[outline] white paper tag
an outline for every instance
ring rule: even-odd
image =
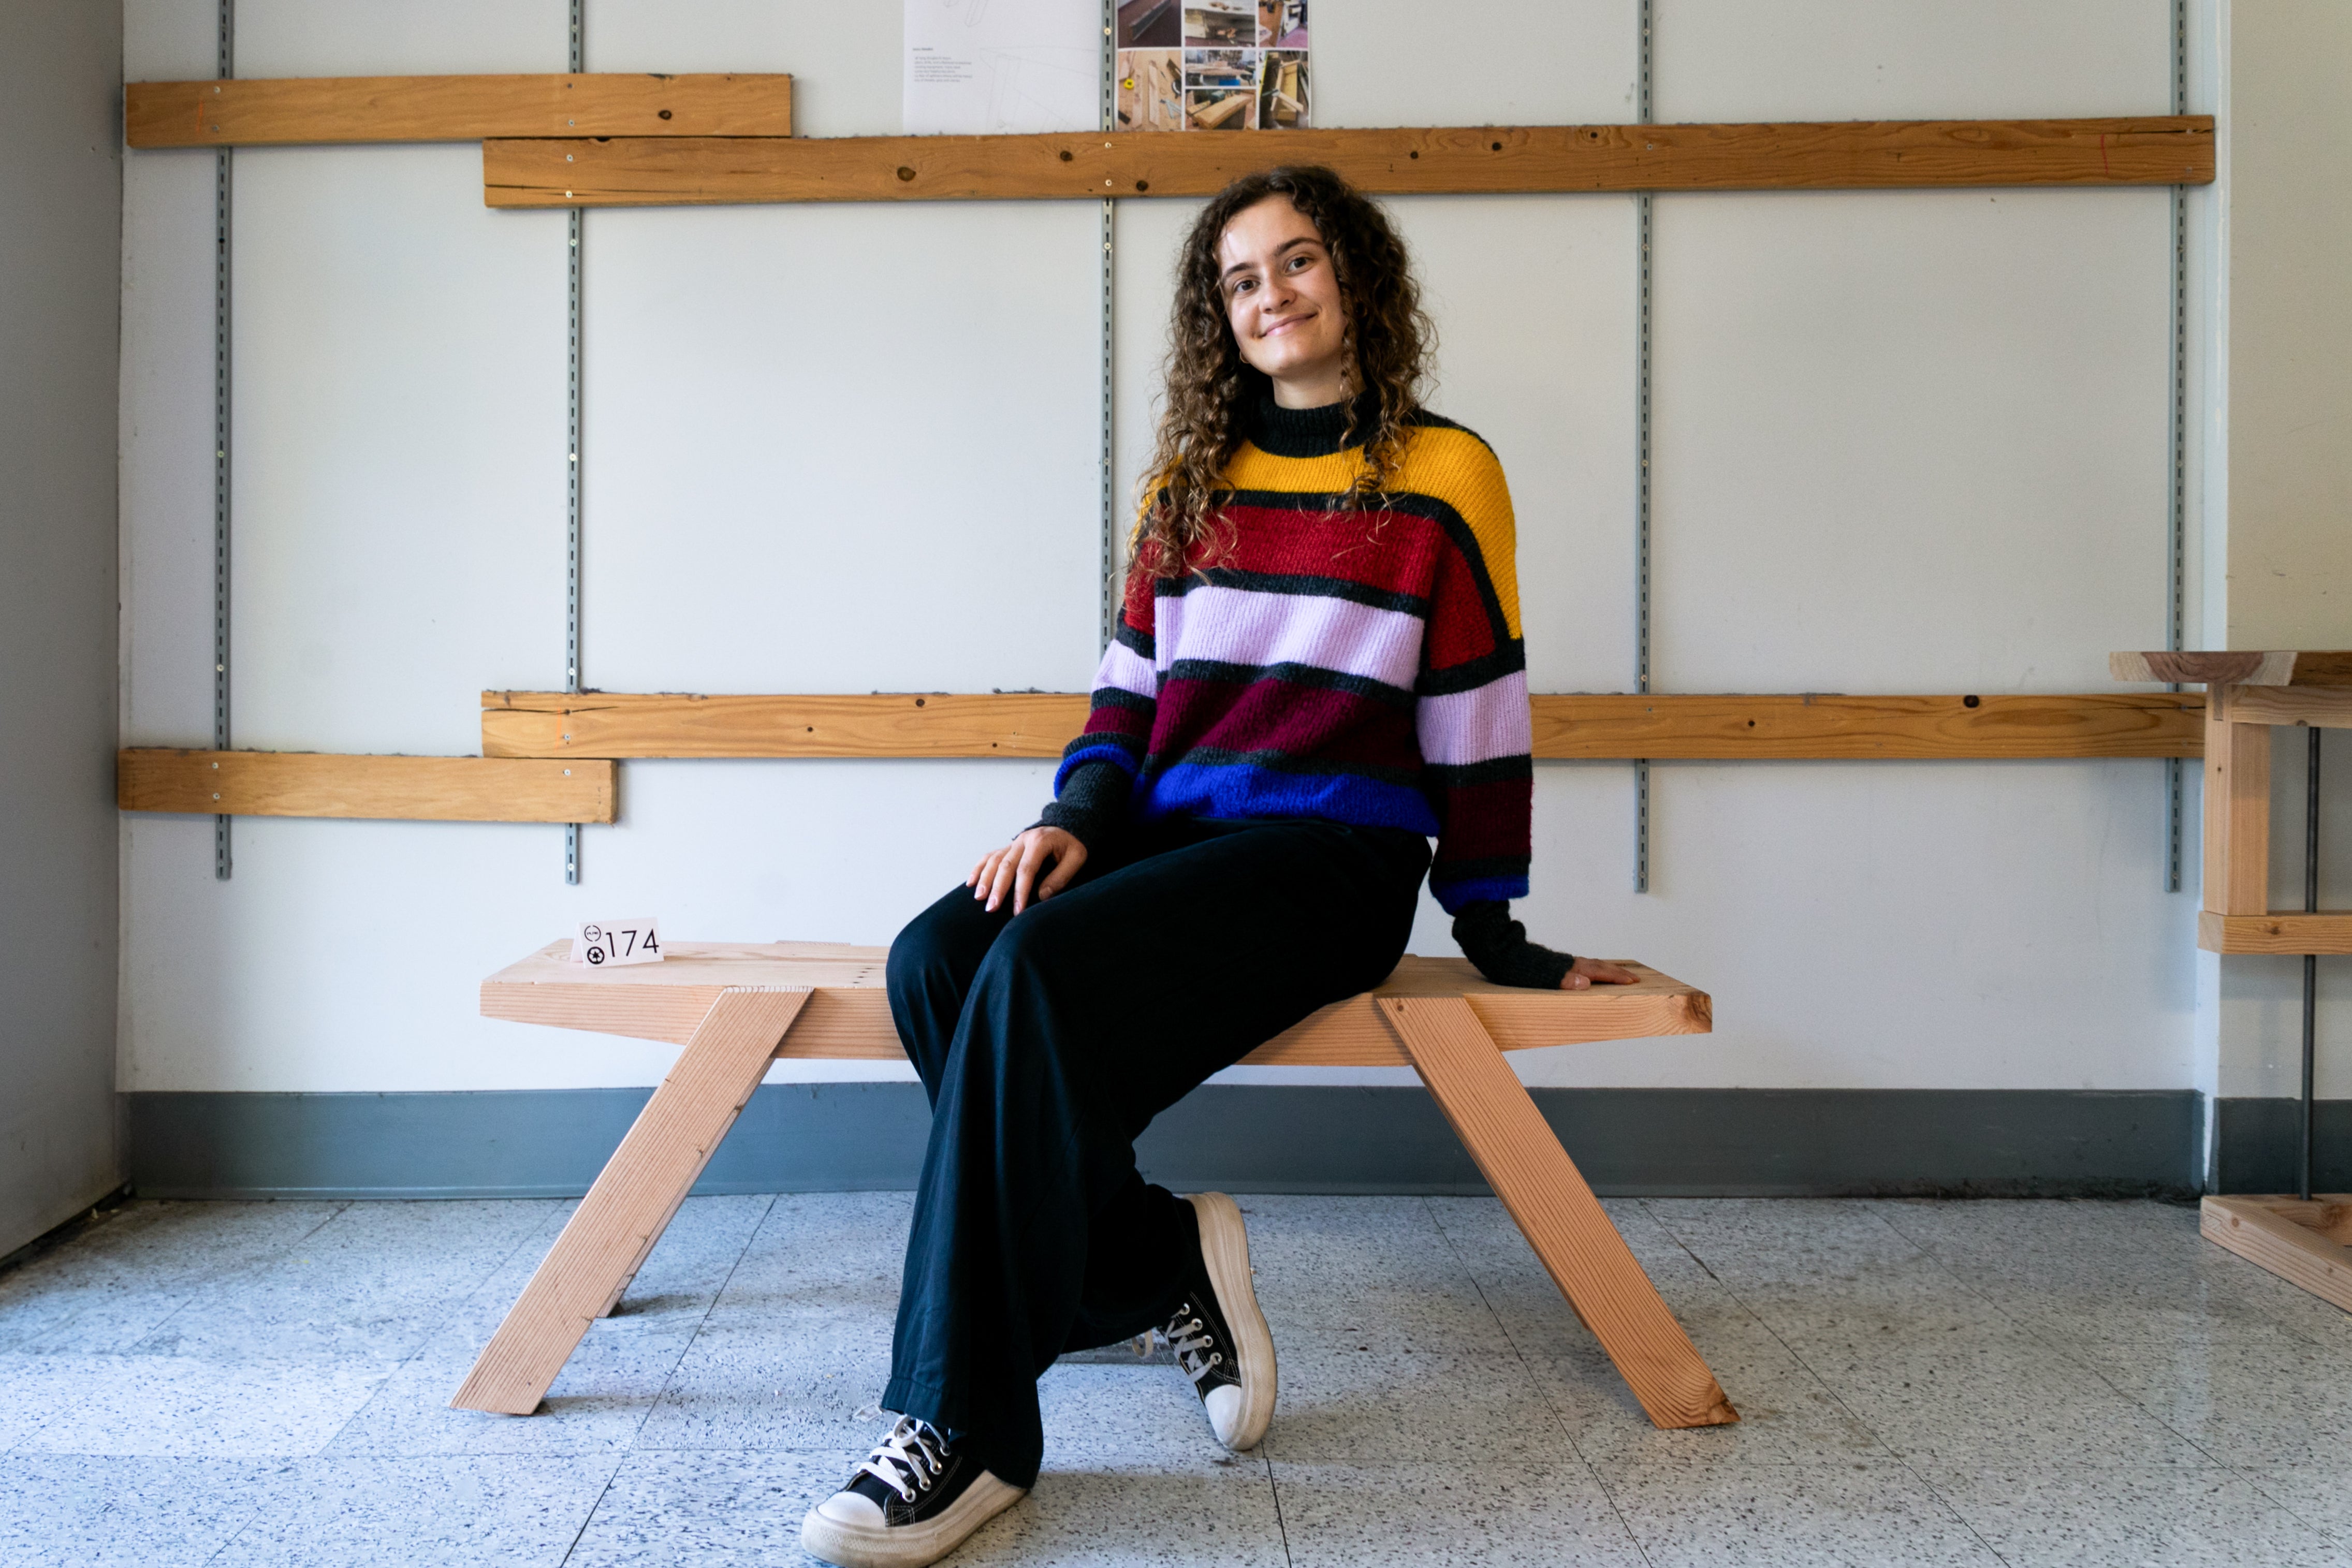
[[[583,923],[573,941],[571,961],[595,968],[662,961],[663,956],[653,918]]]

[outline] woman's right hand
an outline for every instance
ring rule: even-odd
[[[1085,843],[1066,830],[1049,826],[1029,828],[1006,845],[982,856],[967,877],[966,884],[992,913],[1011,894],[1013,915],[1019,915],[1034,898],[1040,903],[1064,889],[1082,868],[1088,855]]]

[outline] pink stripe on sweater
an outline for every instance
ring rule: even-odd
[[[1423,760],[1438,766],[1463,766],[1500,758],[1528,754],[1531,746],[1531,720],[1526,674],[1519,670],[1465,692],[1424,697],[1417,704],[1416,730]]]
[[[1153,666],[1124,644],[1115,642],[1105,651],[1091,689],[1113,687],[1147,699],[1157,695],[1157,679]]]
[[[1293,663],[1376,680],[1411,691],[1418,668],[1424,623],[1417,616],[1321,596],[1273,593],[1222,587],[1202,587],[1157,601],[1156,653],[1162,671],[1178,660],[1205,660],[1255,666]]]

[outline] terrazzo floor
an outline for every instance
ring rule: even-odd
[[[1614,1200],[1610,1210],[1747,1418],[1733,1428],[1654,1431],[1494,1201],[1475,1198],[1244,1197],[1280,1361],[1280,1404],[1266,1442],[1240,1458],[1216,1448],[1181,1373],[1120,1351],[1063,1363],[1043,1380],[1049,1451],[1033,1497],[976,1535],[951,1563],[1223,1564],[2352,1564],[2352,1318],[2198,1239],[2194,1209],[2151,1203]],[[797,1521],[874,1437],[909,1200],[899,1193],[698,1197],[687,1203],[614,1317],[595,1325],[538,1416],[514,1420],[449,1410],[444,1404],[570,1210],[561,1202],[131,1204],[0,1279],[0,1564],[23,1565],[802,1564]]]

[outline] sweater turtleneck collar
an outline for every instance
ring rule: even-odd
[[[1378,393],[1368,392],[1353,401],[1301,409],[1284,408],[1275,401],[1270,381],[1258,385],[1250,411],[1246,434],[1262,450],[1275,456],[1303,458],[1333,455],[1359,443],[1378,419]],[[1351,425],[1356,434],[1352,443],[1349,437]]]

